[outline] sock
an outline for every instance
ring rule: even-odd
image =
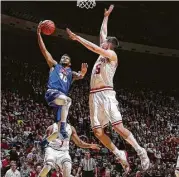
[[[128,139],[124,139],[130,144],[132,144],[130,145],[134,148],[137,153],[138,153],[142,151],[142,147],[138,144],[136,140],[132,134],[131,132],[130,135],[126,138]]]
[[[65,130],[66,122],[61,122],[61,128],[59,129],[64,130]]]
[[[56,118],[56,122],[59,122],[61,119],[61,115],[62,107],[60,105],[57,110]]]
[[[120,156],[121,154],[121,152],[116,146],[115,149],[112,151],[115,156]]]

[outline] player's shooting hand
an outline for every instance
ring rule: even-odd
[[[37,30],[37,34],[40,34],[41,33],[41,29],[42,21],[40,21],[40,23],[38,25]]]
[[[84,76],[86,74],[88,66],[87,63],[82,63],[81,68],[81,74]]]
[[[73,33],[70,29],[66,28],[66,31],[71,39],[74,40],[76,40],[76,37],[77,35]]]
[[[99,145],[95,144],[91,144],[91,147],[90,148],[94,150],[100,150],[100,149]]]
[[[110,5],[109,9],[107,9],[109,10],[105,9],[104,16],[107,17],[109,16],[112,11],[114,7],[114,5]]]

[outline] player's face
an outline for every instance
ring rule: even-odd
[[[101,46],[103,49],[107,50],[109,47],[109,42],[108,44],[107,40],[103,42]]]
[[[60,59],[60,63],[64,64],[71,65],[71,61],[69,57],[67,56],[62,56],[61,61]]]

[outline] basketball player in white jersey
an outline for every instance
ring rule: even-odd
[[[76,131],[74,127],[68,124],[67,123],[66,130],[68,134],[68,138],[64,140],[62,138],[60,135],[60,131],[59,134],[59,136],[54,140],[49,143],[45,149],[45,158],[44,160],[45,164],[39,175],[39,177],[45,177],[52,168],[55,168],[55,165],[57,165],[61,168],[63,173],[63,177],[71,177],[71,169],[72,167],[71,162],[71,158],[69,154],[69,147],[70,139],[72,139],[75,144],[79,147],[84,148],[89,148],[98,150],[100,149],[98,145],[96,144],[90,144],[86,143],[79,138]],[[46,135],[47,137],[55,132],[59,131],[57,123],[52,124],[54,125],[49,126],[46,132]]]
[[[115,154],[119,158],[122,165],[126,173],[128,173],[130,168],[124,151],[119,151],[116,146],[112,143],[111,139],[105,134],[103,129],[108,123],[110,121],[115,131],[125,139],[128,143],[132,145],[141,159],[141,163],[143,170],[148,170],[150,162],[145,149],[140,146],[130,131],[123,126],[122,119],[121,115],[118,108],[118,102],[115,97],[116,93],[113,89],[113,77],[115,73],[118,64],[118,60],[117,55],[114,50],[118,47],[119,44],[117,39],[114,37],[107,37],[107,28],[108,18],[113,9],[114,5],[111,5],[109,10],[105,10],[103,23],[102,24],[100,35],[100,47],[94,44],[75,34],[68,29],[67,28],[67,32],[70,38],[77,41],[83,45],[90,50],[100,55],[97,60],[93,68],[91,76],[91,81],[90,85],[91,89],[89,98],[90,114],[91,124],[95,135],[103,144],[105,146]]]

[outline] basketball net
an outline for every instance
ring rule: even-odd
[[[91,8],[91,9],[96,6],[96,4],[95,0],[77,0],[77,6],[81,8],[86,8],[87,9]]]

